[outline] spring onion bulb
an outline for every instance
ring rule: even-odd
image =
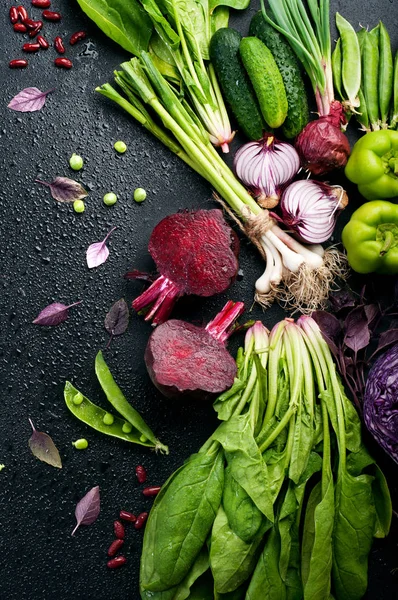
[[[295,232],[297,238],[308,244],[319,244],[330,238],[334,230],[338,214],[348,203],[347,193],[340,186],[331,186],[321,182],[310,180],[292,182],[283,192],[280,203],[283,223],[291,230]]]
[[[300,161],[298,153],[291,144],[279,141],[271,134],[265,133],[261,140],[247,143],[240,148],[234,157],[234,167],[237,176],[241,181],[253,194],[259,204],[264,208],[272,208],[277,205],[284,185],[291,181],[300,169]]]

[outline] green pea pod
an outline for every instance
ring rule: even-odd
[[[364,95],[368,112],[369,120],[372,130],[376,130],[380,129],[379,103],[378,90],[379,49],[375,34],[371,32],[365,32],[363,37],[362,56],[363,88]]]
[[[390,127],[396,129],[398,122],[398,50],[395,55],[394,63],[393,78],[393,94],[392,107],[390,119]]]
[[[380,20],[379,27],[379,78],[378,83],[379,101],[381,121],[381,127],[385,129],[388,127],[388,123],[392,93],[393,83],[393,59],[391,47],[390,37],[383,23]]]
[[[356,115],[356,119],[361,126],[361,130],[366,132],[370,131],[369,117],[365,99],[362,88],[361,87],[358,93],[359,103],[358,111]]]
[[[349,106],[355,108],[359,106],[358,92],[361,84],[361,54],[358,39],[354,29],[348,21],[338,13],[336,13],[336,25],[340,34],[342,63],[341,61],[342,79],[342,83],[346,94],[347,94]]]
[[[104,417],[109,413],[91,402],[88,398],[83,395],[83,399],[81,403],[75,404],[73,400],[80,392],[67,380],[64,390],[64,396],[67,407],[72,413],[77,418],[94,429],[102,433],[130,442],[153,448],[156,446],[148,438],[146,442],[141,440],[141,431],[133,428],[131,432],[127,433],[123,431],[123,427],[127,421],[115,416],[111,425],[104,424]]]
[[[341,40],[339,37],[338,39],[331,57],[332,61],[332,67],[333,79],[334,87],[337,92],[342,100],[344,99],[342,89],[342,59],[341,44]]]
[[[119,387],[116,383],[104,359],[101,351],[99,351],[95,359],[95,371],[100,384],[108,400],[113,406],[117,412],[123,416],[131,425],[150,441],[152,446],[164,453],[168,454],[168,448],[159,442],[155,435],[138,412],[127,400]]]

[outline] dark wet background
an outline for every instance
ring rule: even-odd
[[[104,36],[83,14],[75,1],[54,0],[52,8],[62,11],[62,23],[45,25],[44,33],[49,39],[85,28],[89,39],[66,51],[75,64],[71,71],[56,70],[52,63],[56,55],[53,48],[30,57],[28,69],[14,72],[7,67],[10,59],[22,56],[23,35],[14,33],[8,19],[9,0],[1,5],[0,26],[3,38],[2,79],[0,259],[1,310],[0,319],[0,460],[6,466],[0,474],[0,596],[1,600],[139,599],[137,582],[142,533],[128,528],[125,550],[129,566],[111,573],[106,568],[106,551],[113,538],[112,523],[121,508],[138,512],[149,509],[152,501],[143,497],[133,471],[138,463],[147,467],[149,484],[160,484],[191,453],[197,450],[217,425],[211,405],[176,404],[162,398],[151,385],[144,366],[143,353],[151,327],[133,313],[127,334],[115,340],[105,356],[118,383],[162,441],[169,444],[170,456],[162,456],[94,432],[75,419],[65,408],[62,391],[65,380],[69,379],[97,403],[106,405],[94,375],[94,356],[109,340],[102,323],[111,304],[123,296],[129,303],[143,288],[140,283],[127,282],[121,277],[130,266],[149,271],[154,268],[146,248],[151,229],[164,216],[181,208],[212,207],[210,186],[110,102],[93,91],[96,86],[112,79],[113,69],[129,56]],[[243,276],[225,294],[209,300],[187,299],[180,301],[173,315],[201,323],[210,320],[228,298],[246,301],[247,317],[260,318],[270,327],[284,315],[277,306],[263,314],[256,306],[250,314],[253,285],[263,266],[254,249],[243,239],[240,260]],[[397,523],[388,539],[376,542],[370,557],[369,599],[390,600],[397,597]],[[397,5],[391,0],[357,2],[332,2],[331,14],[338,10],[354,24],[375,25],[380,17],[387,24],[395,49],[398,45]],[[46,189],[32,182],[39,176],[47,181],[57,176],[75,177],[90,191],[84,215],[76,215],[70,205],[57,204]],[[63,470],[57,470],[35,459],[26,445],[31,434],[28,417],[41,429],[52,436],[62,455]],[[95,484],[101,488],[101,514],[96,523],[71,537],[76,502]],[[5,106],[16,93],[25,87],[56,88],[41,112],[23,114],[10,111]],[[68,304],[83,299],[83,303],[71,311],[69,320],[57,328],[42,328],[31,324],[33,318],[49,303],[56,301]],[[89,272],[84,258],[88,244],[102,239],[112,226],[117,226],[109,242],[110,256],[105,264]],[[245,34],[258,2],[248,10],[233,16],[231,21]],[[73,151],[84,156],[85,168],[77,175],[68,168],[68,160]],[[396,467],[380,452],[380,460],[396,493]],[[147,201],[138,206],[132,199],[133,190],[140,185],[148,191]],[[75,451],[70,442],[84,436],[91,444],[86,452]],[[110,190],[120,198],[115,207],[105,207],[101,197]],[[117,139],[125,140],[129,151],[118,157],[112,146]],[[229,345],[234,352],[242,339],[238,337]],[[34,8],[31,13],[37,18],[41,12]]]

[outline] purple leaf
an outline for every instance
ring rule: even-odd
[[[370,332],[368,324],[368,319],[365,310],[363,306],[358,306],[349,312],[344,322],[345,332],[344,342],[346,346],[355,352],[355,353],[364,348],[370,343]]]
[[[117,336],[123,334],[126,330],[128,326],[129,316],[129,311],[127,303],[123,298],[114,303],[109,311],[106,315],[104,325],[106,330],[112,337]]]
[[[338,347],[340,342],[340,338],[342,330],[341,325],[338,319],[333,315],[325,311],[316,311],[311,315],[319,327],[325,340],[329,346],[330,349],[335,356],[339,355],[338,354]]]
[[[28,442],[30,450],[35,457],[44,462],[56,468],[62,468],[61,458],[59,452],[50,436],[45,433],[36,430],[30,418],[29,419],[33,432]]]
[[[89,246],[86,252],[86,256],[87,264],[89,268],[94,268],[104,263],[107,259],[109,255],[109,251],[106,245],[107,240],[111,234],[117,227],[113,227],[106,236],[103,241],[94,243]]]
[[[376,349],[371,358],[377,353],[385,349],[389,346],[398,342],[398,329],[390,329],[380,334],[378,345]]]
[[[331,294],[329,299],[333,312],[337,313],[342,310],[346,308],[351,308],[355,306],[355,299],[353,295],[350,291],[346,290],[342,290],[332,294]]]
[[[88,194],[84,188],[77,182],[71,179],[64,177],[57,177],[50,183],[37,179],[34,181],[50,188],[51,194],[54,199],[60,202],[73,202],[76,200],[85,198]]]
[[[77,523],[71,534],[73,536],[80,525],[91,525],[98,517],[100,510],[100,493],[99,486],[95,486],[76,504],[75,515]]]
[[[46,96],[50,93],[54,91],[55,88],[49,90],[45,92],[41,92],[38,88],[34,87],[28,87],[19,92],[16,96],[14,96],[8,105],[10,109],[21,112],[32,112],[40,110],[44,105],[46,100]]]
[[[381,315],[378,305],[374,304],[368,304],[364,306],[369,328],[372,331],[377,324]]]
[[[78,305],[83,301],[79,301],[67,306],[61,303],[53,303],[44,308],[39,314],[33,321],[33,323],[39,325],[54,326],[58,325],[68,319],[68,310],[72,307]]]

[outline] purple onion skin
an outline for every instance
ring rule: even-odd
[[[368,377],[365,390],[363,411],[365,423],[370,432],[379,444],[396,463],[398,463],[398,343],[388,350],[375,362],[370,371]]]
[[[345,166],[348,160],[350,153],[350,145],[346,136],[341,130],[340,126],[346,123],[341,103],[333,100],[329,115],[322,116],[316,120],[309,122],[296,139],[295,146],[301,160],[302,167],[315,175],[320,175]]]

